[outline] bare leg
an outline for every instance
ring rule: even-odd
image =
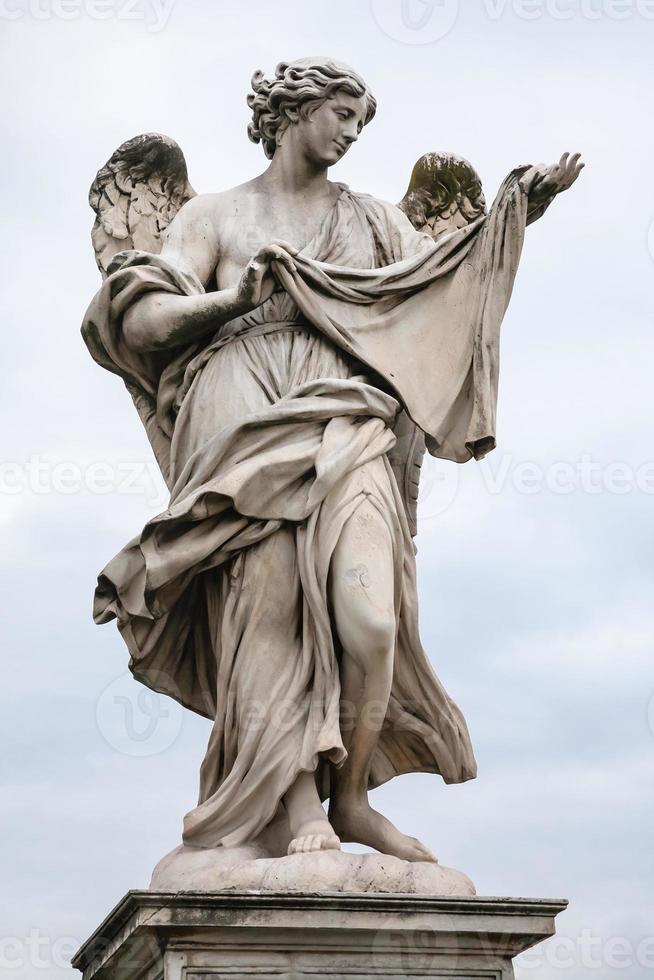
[[[343,649],[341,672],[342,736],[349,755],[340,770],[332,769],[332,794],[329,811],[331,825],[342,840],[361,843],[410,861],[436,861],[430,851],[416,839],[403,834],[387,819],[369,806],[367,795],[370,767],[388,704],[392,682],[396,632],[392,541],[387,526],[372,504],[361,505],[345,526],[332,559],[332,600],[336,626]]]
[[[302,771],[284,797],[284,804],[287,810],[292,837],[288,850],[288,854],[326,849],[340,849],[340,841],[333,829],[322,806],[317,790],[313,773]]]

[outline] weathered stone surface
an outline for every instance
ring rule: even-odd
[[[294,854],[279,858],[265,857],[256,847],[201,849],[188,848],[182,845],[161,860],[153,873],[150,888],[156,891],[181,890],[203,891],[252,890],[270,892],[299,892],[396,893],[447,896],[471,896],[475,894],[474,884],[462,872],[429,862],[407,862],[389,855],[375,854],[354,854],[336,850]]]
[[[554,933],[554,918],[566,905],[565,901],[494,898],[437,898],[417,895],[343,894],[320,895],[228,892],[212,893],[130,892],[74,957],[73,966],[82,971],[86,980],[213,980],[228,976],[230,980],[321,977],[327,975],[334,980],[420,976],[443,980],[513,980],[512,957]]]

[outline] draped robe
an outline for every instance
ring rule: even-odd
[[[254,312],[224,325],[209,341],[166,352],[139,354],[128,348],[122,332],[122,314],[145,293],[155,289],[189,296],[204,291],[197,278],[146,252],[120,253],[85,316],[82,333],[95,361],[123,378],[138,409],[171,492],[170,504],[102,570],[95,595],[94,618],[99,624],[115,618],[130,653],[130,668],[137,679],[214,721],[201,773],[199,805],[185,817],[184,842],[198,846],[238,845],[256,839],[274,819],[284,795],[301,771],[315,772],[322,799],[329,795],[330,764],[338,767],[346,756],[339,725],[339,645],[330,614],[329,564],[342,529],[364,502],[382,517],[392,542],[397,630],[392,690],[368,780],[372,788],[403,772],[433,772],[452,784],[475,777],[476,765],[464,718],[433,672],[419,638],[415,561],[406,488],[393,461],[401,425],[423,438],[431,454],[463,462],[494,447],[500,324],[509,299],[524,236],[528,193],[536,171],[524,167],[508,176],[489,214],[436,243],[415,231],[398,209],[344,187],[320,231],[296,259],[297,273],[275,268],[282,289]]]

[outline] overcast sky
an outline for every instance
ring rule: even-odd
[[[252,71],[319,51],[349,62],[365,76],[378,99],[378,115],[332,176],[357,189],[397,202],[416,158],[427,150],[453,150],[476,164],[491,199],[504,175],[517,164],[557,160],[562,151],[581,149],[588,164],[579,181],[529,232],[504,329],[497,450],[482,464],[433,464],[425,469],[418,543],[423,641],[441,678],[466,714],[479,762],[478,780],[453,788],[429,776],[403,776],[373,794],[380,809],[475,881],[479,894],[569,898],[571,908],[559,918],[559,936],[526,958],[518,977],[539,979],[644,978],[654,969],[652,881],[653,629],[652,575],[654,484],[652,405],[654,238],[654,131],[651,106],[654,5],[643,0],[498,0],[435,1],[151,0],[7,0],[0,5],[5,135],[2,172],[4,361],[0,508],[4,664],[0,689],[3,742],[1,967],[17,980],[73,978],[64,960],[129,888],[146,887],[155,862],[179,842],[182,816],[193,806],[209,725],[164,698],[156,704],[126,673],[127,654],[115,626],[95,627],[90,614],[95,575],[166,501],[143,430],[122,383],[92,362],[78,335],[82,313],[99,283],[89,237],[88,185],[120,142],[143,131],[162,131],[181,143],[196,191],[218,191],[256,175],[265,165],[261,147],[248,142],[246,96]]]

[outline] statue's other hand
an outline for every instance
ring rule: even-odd
[[[297,250],[285,242],[275,241],[259,250],[248,263],[243,272],[237,287],[237,296],[239,304],[247,310],[255,309],[272,296],[278,285],[272,267],[272,262],[278,262],[286,268],[289,272],[293,273],[297,270],[292,255],[297,254]]]
[[[576,180],[585,165],[580,159],[581,153],[570,154],[566,151],[561,157],[558,163],[544,168],[542,177],[537,186],[537,195],[550,197],[569,189]]]

